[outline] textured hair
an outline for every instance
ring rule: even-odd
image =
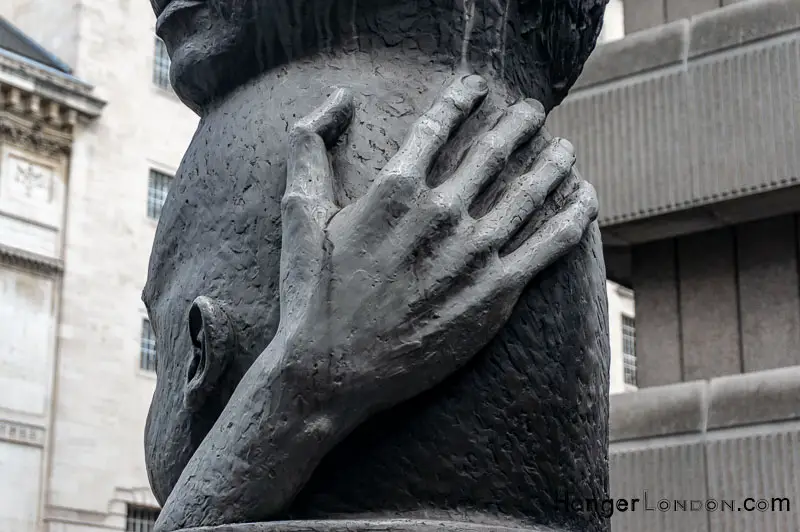
[[[524,18],[527,14],[535,19],[537,13],[542,17],[539,21],[538,28],[542,47],[550,60],[551,82],[559,103],[566,95],[581,73],[585,63],[595,46],[601,30],[604,11],[609,0],[520,0],[520,11]]]
[[[608,0],[209,0],[209,5],[224,17],[238,20],[247,30],[245,34],[259,71],[270,69],[295,59],[328,49],[355,45],[366,51],[373,47],[395,46],[412,36],[424,36],[417,45],[422,50],[441,57],[459,58],[465,37],[470,41],[470,57],[486,64],[502,65],[502,75],[524,90],[534,80],[530,79],[532,67],[546,71],[548,79],[536,81],[547,86],[551,107],[561,102],[582,71],[583,65],[594,48],[601,29],[604,10]],[[468,32],[465,18],[471,13],[474,18]]]

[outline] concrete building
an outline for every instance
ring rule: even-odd
[[[168,83],[169,60],[162,44],[153,36],[154,17],[147,1],[95,0],[0,0],[0,13],[24,32],[2,23],[0,29],[0,163],[0,532],[97,532],[105,530],[148,531],[157,511],[144,468],[142,428],[154,386],[155,345],[140,297],[158,214],[169,184],[198,121],[171,93]],[[626,391],[636,382],[632,293],[619,285],[609,285],[613,391]],[[622,37],[622,5],[615,0],[602,38],[609,41]]]
[[[627,0],[623,8],[628,35],[597,50],[567,102],[554,112],[552,130],[575,141],[585,175],[590,175],[599,192],[608,277],[636,291],[637,391],[611,396],[612,494],[619,498],[640,498],[648,491],[650,510],[617,512],[612,520],[615,532],[800,530],[800,462],[796,455],[800,434],[800,284],[798,280],[798,213],[800,209],[800,3],[796,0]],[[687,501],[701,501],[701,509],[687,507]]]
[[[610,280],[607,284],[609,308],[609,331],[611,354],[610,383],[610,393],[617,394],[637,389],[637,366],[635,334],[635,316],[634,293],[631,289]],[[606,9],[603,28],[599,39],[598,48],[624,38],[626,31],[624,5],[622,0],[610,0]],[[586,168],[586,161],[579,160],[579,166]],[[590,174],[583,170],[590,180],[594,181]]]

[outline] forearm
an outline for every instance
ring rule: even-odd
[[[302,378],[302,369],[287,371],[286,360],[292,355],[297,360],[297,352],[289,353],[288,342],[280,332],[246,373],[218,420],[190,460],[162,509],[155,529],[159,532],[169,532],[183,528],[266,519],[284,509],[307,481],[322,458],[357,423],[357,419],[335,409],[307,387],[310,383]]]

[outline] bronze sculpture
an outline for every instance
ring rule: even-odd
[[[551,138],[542,126],[547,112],[565,96],[597,39],[604,0],[494,2],[489,0],[354,3],[341,0],[236,1],[152,0],[172,61],[175,92],[202,117],[161,215],[144,296],[159,345],[158,381],[146,432],[146,455],[152,488],[163,506],[159,531],[254,521],[318,520],[349,519],[349,530],[387,519],[416,519],[382,526],[418,529],[432,520],[460,530],[479,525],[607,531],[607,518],[560,507],[564,496],[602,499],[607,493],[607,344],[604,276],[593,189],[573,171],[574,153],[570,143]]]

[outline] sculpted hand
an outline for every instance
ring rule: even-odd
[[[337,405],[336,410],[355,412],[361,418],[411,397],[435,385],[464,364],[491,340],[508,318],[525,286],[534,276],[576,245],[598,212],[594,188],[571,173],[575,158],[571,144],[561,140],[543,141],[544,109],[535,101],[522,101],[510,107],[496,125],[469,148],[457,169],[435,188],[427,184],[429,173],[442,148],[487,94],[486,83],[476,75],[454,82],[411,128],[403,145],[376,178],[365,196],[341,210],[334,204],[334,174],[326,150],[346,128],[353,114],[352,96],[338,89],[324,105],[293,127],[282,219],[281,329],[289,345],[285,367],[300,389],[313,390],[308,396]],[[546,144],[530,170],[512,181],[492,209],[478,219],[469,214],[469,207],[505,167],[513,152],[531,140]],[[569,189],[554,214],[545,214],[544,205],[552,205],[554,192],[570,174]],[[519,233],[533,219],[534,232]]]
[[[545,117],[541,105],[525,101],[510,107],[492,130],[472,145],[455,171],[437,187],[428,186],[427,177],[437,155],[487,93],[482,79],[473,76],[450,85],[430,110],[413,125],[406,141],[360,200],[340,210],[335,204],[333,192],[334,177],[327,151],[348,125],[354,111],[351,95],[341,90],[292,130],[287,185],[282,211],[281,325],[275,337],[242,378],[216,422],[192,456],[162,508],[155,528],[156,532],[270,519],[284,511],[328,452],[372,413],[407,399],[436,384],[469,360],[499,331],[529,280],[574,246],[597,214],[595,191],[572,171],[574,156],[569,143],[548,140],[541,127]],[[507,164],[510,154],[530,140],[542,149],[530,170],[512,180],[492,209],[478,219],[468,214],[471,203]]]

